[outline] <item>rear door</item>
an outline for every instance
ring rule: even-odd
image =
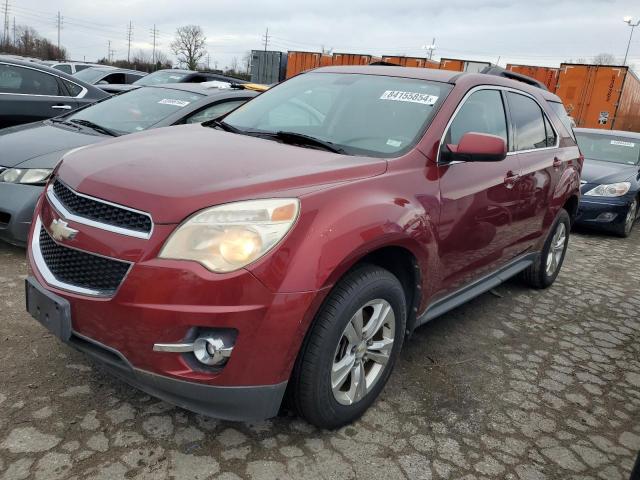
[[[524,92],[508,91],[506,96],[514,134],[513,151],[508,155],[518,157],[522,172],[516,188],[521,198],[521,207],[514,216],[514,225],[511,242],[517,243],[519,251],[525,251],[533,245],[542,233],[544,218],[549,209],[552,196],[569,159],[559,150],[559,135],[541,106],[535,98]]]
[[[15,125],[32,122],[48,118],[64,113],[69,110],[76,108],[77,104],[75,100],[69,97],[61,79],[55,75],[33,68],[4,63],[0,63],[0,128]]]
[[[520,173],[519,157],[511,155],[498,162],[457,162],[449,163],[445,162],[447,144],[457,144],[462,136],[467,132],[485,133],[500,136],[510,145],[510,138],[502,90],[495,87],[479,87],[466,96],[453,118],[443,140],[440,153],[439,169],[442,208],[439,226],[440,256],[444,271],[443,290],[448,291],[458,288],[503,265],[515,255],[512,234],[513,218],[519,209],[519,195],[516,186]]]

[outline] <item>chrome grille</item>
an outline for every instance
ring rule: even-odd
[[[50,199],[54,200],[54,206],[63,209],[61,213],[67,218],[97,227],[137,237],[148,238],[151,233],[153,226],[151,218],[148,214],[125,207],[77,193],[57,179],[49,188],[48,194]]]

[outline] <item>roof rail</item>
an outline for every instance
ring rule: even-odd
[[[504,69],[504,68],[492,65],[484,68],[480,73],[485,74],[497,76],[514,80],[519,81],[524,83],[544,90],[548,90],[548,88],[542,83],[535,79],[528,76]]]

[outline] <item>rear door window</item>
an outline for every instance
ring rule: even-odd
[[[4,93],[25,94],[49,96],[61,96],[60,87],[55,76],[37,70],[11,65],[0,65],[0,92]]]
[[[547,136],[543,112],[537,103],[530,97],[512,92],[508,92],[509,105],[511,116],[515,129],[515,149],[518,151],[539,149],[547,147]]]

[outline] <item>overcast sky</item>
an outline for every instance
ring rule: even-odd
[[[276,1],[208,0],[9,0],[11,23],[15,15],[17,24],[28,24],[55,42],[56,36],[55,17],[59,9],[63,18],[61,41],[72,59],[95,60],[106,56],[110,39],[117,58],[127,58],[126,30],[130,20],[133,25],[132,51],[151,48],[151,30],[154,23],[159,31],[159,49],[170,55],[169,44],[178,25],[198,24],[205,30],[212,68],[216,61],[219,68],[230,65],[233,57],[240,59],[249,50],[263,47],[262,38],[268,26],[270,36],[269,49],[319,51],[322,47],[339,52],[425,56],[424,46],[436,38],[434,58],[447,57],[492,61],[504,66],[507,62],[553,66],[570,59],[589,59],[600,52],[612,53],[622,61],[631,29],[621,19],[628,14],[640,18],[640,0],[397,0],[384,2],[367,0]],[[640,68],[640,27],[631,45],[629,62]]]

